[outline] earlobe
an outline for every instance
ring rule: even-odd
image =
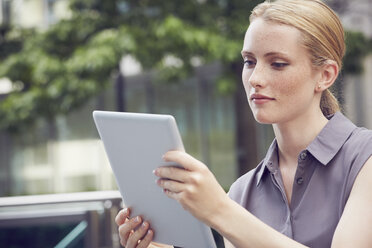
[[[321,71],[321,79],[320,79],[316,88],[316,91],[323,91],[331,87],[336,80],[337,76],[338,76],[339,68],[336,62],[332,60],[329,60],[322,66]]]

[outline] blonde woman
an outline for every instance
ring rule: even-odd
[[[275,138],[264,159],[256,168],[239,178],[232,186],[227,196],[205,164],[182,152],[172,151],[165,154],[164,160],[180,163],[186,169],[163,167],[158,168],[154,173],[159,177],[158,184],[168,196],[176,200],[194,216],[219,232],[225,239],[226,247],[372,247],[372,131],[357,127],[340,113],[337,101],[328,89],[333,85],[341,69],[344,52],[344,31],[336,14],[320,0],[279,0],[260,4],[253,11],[250,18],[251,23],[245,35],[242,54],[244,64],[242,78],[251,110],[256,120],[261,123],[272,124]],[[126,220],[130,210],[124,209],[116,217],[122,243],[125,247],[167,247],[151,243],[153,233],[148,222],[136,221],[136,217]],[[142,223],[142,228],[132,231]]]

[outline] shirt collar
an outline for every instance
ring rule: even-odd
[[[312,155],[316,159],[325,166],[330,162],[340,149],[356,127],[355,125],[340,112],[337,112],[333,115],[328,117],[330,119],[325,126],[314,140],[310,144],[307,149]],[[266,170],[268,170],[273,173],[279,169],[278,160],[278,153],[277,142],[275,138],[270,146],[258,172],[257,177],[257,187],[260,182]]]
[[[355,125],[340,112],[336,112],[332,117],[331,115],[327,124],[318,135],[310,144],[307,149],[318,161],[324,165],[327,165],[333,158],[341,148],[356,127]]]
[[[273,173],[276,170],[279,168],[278,163],[278,154],[277,143],[276,139],[274,139],[268,150],[266,155],[264,159],[261,163],[261,167],[258,172],[257,176],[257,180],[256,187],[259,184],[266,170],[268,170]]]

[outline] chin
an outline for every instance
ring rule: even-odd
[[[265,116],[254,114],[253,115],[254,117],[258,123],[265,124],[271,124],[274,122],[270,119],[272,118],[268,118]]]
[[[272,117],[272,115],[261,113],[260,113],[256,111],[252,111],[254,117],[257,122],[261,124],[271,124],[275,123],[275,121]]]
[[[261,124],[272,124],[275,122],[265,119],[257,119],[256,117],[256,121]]]

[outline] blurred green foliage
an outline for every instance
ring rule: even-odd
[[[70,19],[62,20],[44,32],[28,31],[16,28],[3,27],[1,51],[0,77],[10,78],[17,90],[8,95],[0,104],[0,129],[17,131],[31,124],[39,117],[51,119],[56,115],[70,111],[80,106],[91,97],[96,95],[110,83],[117,72],[120,60],[123,55],[129,54],[136,58],[145,70],[156,69],[162,81],[175,81],[188,75],[194,69],[193,60],[201,64],[216,60],[228,63],[238,59],[244,32],[248,24],[248,14],[251,8],[261,1],[228,1],[214,0],[210,1],[184,0],[177,1],[143,0],[114,0],[110,1],[90,0],[70,0],[72,15]],[[170,56],[173,60],[166,62]],[[178,62],[173,64],[174,58]],[[12,46],[12,50],[6,47]]]
[[[180,0],[174,1],[152,0],[70,0],[71,18],[60,21],[45,31],[25,30],[19,28],[1,27],[0,64],[0,77],[8,77],[12,82],[15,90],[0,102],[0,129],[19,131],[31,124],[39,117],[51,119],[56,115],[66,113],[78,107],[103,90],[113,79],[118,72],[119,63],[123,55],[132,55],[145,70],[156,70],[160,81],[176,81],[187,76],[197,64],[202,64],[217,60],[224,64],[223,76],[217,83],[217,90],[227,93],[233,92],[237,83],[235,72],[230,71],[232,67],[241,64],[240,51],[245,31],[249,23],[250,10],[262,0],[241,1],[237,0]],[[362,36],[353,34],[350,44],[359,44],[349,51],[347,61],[351,58],[351,66],[345,63],[346,71],[358,71],[359,62],[364,50],[363,45],[369,42]]]
[[[345,57],[343,61],[343,68],[345,73],[356,74],[363,72],[363,58],[368,54],[372,52],[372,40],[367,38],[360,32],[347,31],[345,35],[346,48],[347,46]]]

